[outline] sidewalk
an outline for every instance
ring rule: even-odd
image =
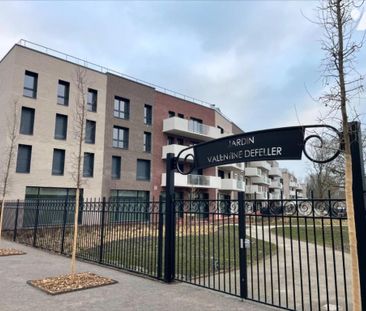
[[[0,257],[0,290],[1,294],[0,310],[4,311],[27,310],[47,311],[70,310],[85,310],[89,311],[100,310],[112,311],[117,310],[162,310],[172,311],[217,310],[243,310],[247,311],[274,310],[273,308],[247,301],[243,302],[238,298],[190,285],[178,282],[170,285],[157,281],[114,270],[83,262],[77,262],[77,272],[89,271],[118,280],[118,284],[55,296],[50,296],[26,284],[27,280],[36,279],[68,273],[70,268],[70,259],[8,241],[1,241],[1,248],[10,247],[25,251],[27,255]]]

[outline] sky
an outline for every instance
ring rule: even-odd
[[[321,49],[322,29],[310,20],[316,20],[317,1],[256,1],[205,1],[93,2],[42,1],[36,2],[0,2],[0,58],[20,39],[26,39],[164,87],[216,105],[229,118],[245,131],[249,131],[277,127],[318,123],[318,118],[325,108],[315,100],[324,90],[320,64],[324,55]],[[280,165],[288,168],[301,178],[307,176],[309,164],[305,161],[283,161]],[[366,73],[366,48],[362,47],[356,66],[359,72]],[[366,113],[366,98],[364,94],[355,104],[361,114]],[[355,30],[357,36],[361,36],[365,31]],[[362,20],[363,15],[361,10],[356,16]]]

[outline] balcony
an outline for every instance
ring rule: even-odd
[[[188,148],[188,146],[181,145],[175,144],[171,144],[173,145],[167,145],[163,146],[162,151],[162,159],[166,159],[168,153],[173,153],[175,157],[176,156],[178,155],[180,151],[186,148]],[[190,149],[180,155],[181,160],[182,159],[188,154],[193,153],[193,149]],[[187,160],[192,160],[192,157],[188,157]]]
[[[269,184],[269,188],[274,189],[282,189],[282,183],[281,183],[278,181],[271,181],[270,186]]]
[[[251,194],[258,193],[259,191],[258,185],[246,185],[245,190],[247,194]]]
[[[203,141],[207,141],[218,138],[222,137],[222,135],[219,128],[214,127],[199,123],[196,121],[184,119],[177,117],[171,117],[163,121],[163,132],[170,134],[178,135],[194,139]]]
[[[243,171],[244,169],[244,163],[230,163],[232,164],[228,164],[218,165],[218,168],[225,170],[236,170]]]
[[[245,184],[243,181],[234,179],[221,179],[221,190],[236,191],[244,191],[245,189]]]
[[[245,170],[245,176],[248,177],[259,177],[261,176],[261,172],[258,168],[254,167],[246,167]]]
[[[255,167],[262,168],[269,171],[271,168],[271,164],[266,161],[252,161],[254,162],[249,162],[249,167]]]
[[[291,181],[289,183],[289,187],[292,188],[297,188],[298,184],[297,182]]]
[[[268,177],[261,175],[263,176],[256,177],[252,177],[251,180],[253,184],[268,185],[272,184],[271,183],[271,181]]]
[[[185,187],[208,188],[213,188],[220,189],[221,187],[221,178],[219,177],[213,176],[195,175],[189,174],[191,175],[183,175],[179,173],[174,173],[174,177],[175,183],[173,184],[177,187]],[[164,172],[162,175],[162,179],[161,186],[166,186],[166,175]]]
[[[269,176],[273,176],[280,177],[282,176],[282,172],[280,168],[278,167],[271,167],[271,168],[269,172]]]
[[[256,185],[248,185],[244,188],[246,188],[246,193],[252,195],[252,199],[253,198],[260,200],[267,199],[267,192],[261,191],[264,190],[260,187]]]
[[[293,197],[297,196],[296,195],[296,191],[291,191],[293,190],[289,191],[289,195]]]

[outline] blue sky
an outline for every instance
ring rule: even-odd
[[[311,99],[321,94],[323,87],[320,77],[320,63],[323,56],[320,47],[321,29],[303,16],[314,20],[318,1],[261,1],[221,2],[195,1],[173,2],[47,2],[0,2],[0,56],[4,55],[11,46],[21,38],[36,42],[73,55],[214,104],[226,115],[246,131],[282,126],[316,123],[323,106]],[[306,161],[281,163],[302,177],[306,175],[307,167]],[[366,52],[364,47],[356,64],[359,71],[366,73]],[[364,96],[356,104],[360,112],[365,113],[366,100]]]

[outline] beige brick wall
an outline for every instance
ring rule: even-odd
[[[75,100],[77,93],[75,84],[76,72],[76,65],[61,60],[20,46],[16,45],[5,58],[0,68],[1,76],[12,77],[12,82],[6,89],[1,99],[1,107],[6,110],[9,105],[9,100],[4,100],[12,95],[19,98],[19,110],[24,106],[34,108],[35,112],[34,135],[19,135],[18,143],[32,145],[32,153],[31,172],[27,174],[15,173],[15,165],[12,171],[9,192],[9,198],[24,198],[25,186],[56,187],[74,187],[75,183],[71,175],[73,168],[73,157],[76,153],[76,141],[73,134],[74,124]],[[93,70],[87,70],[87,86],[94,89],[98,90],[98,104],[97,113],[88,112],[87,119],[96,121],[96,145],[83,144],[83,152],[91,152],[95,154],[94,177],[85,179],[84,187],[84,197],[101,197],[101,188],[103,168],[103,151],[106,87],[106,76]],[[38,73],[38,90],[36,99],[23,97],[23,86],[25,69]],[[52,162],[54,148],[66,149],[64,176],[51,176]],[[68,115],[68,126],[67,141],[54,140],[54,133],[56,113]],[[70,82],[70,95],[69,106],[65,107],[57,104],[57,87],[59,79]],[[5,130],[1,127],[1,133]],[[3,149],[3,141],[0,148]]]

